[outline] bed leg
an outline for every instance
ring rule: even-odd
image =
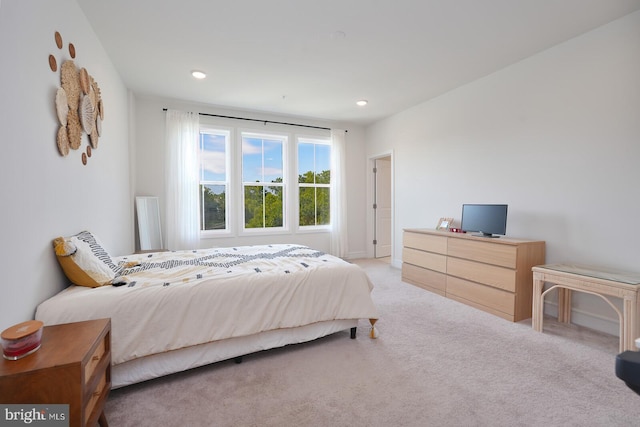
[[[357,328],[358,327],[352,327],[350,330],[350,337],[351,339],[355,339],[356,338]]]
[[[238,364],[242,363],[243,360],[243,356],[238,356],[233,359],[235,364]]]
[[[375,323],[377,322],[377,319],[369,319],[371,325],[370,338],[374,339],[378,338],[378,331],[375,327]]]

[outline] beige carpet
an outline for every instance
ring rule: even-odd
[[[379,260],[355,261],[365,268],[375,285],[373,296],[380,310],[379,339],[372,340],[367,337],[368,323],[362,320],[356,341],[349,339],[348,331],[311,342],[246,356],[243,363],[224,362],[112,391],[106,406],[106,415],[111,426],[476,426],[640,426],[640,398],[615,377],[614,364],[618,346],[617,338],[545,319],[545,334],[533,332],[529,321],[511,323],[480,311],[401,282],[400,271]]]

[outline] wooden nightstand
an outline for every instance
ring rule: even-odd
[[[108,425],[103,409],[111,387],[111,325],[110,318],[43,327],[41,348],[34,353],[21,359],[13,361],[0,359],[0,403],[9,404],[69,404],[69,426],[93,426],[98,423],[104,427]]]

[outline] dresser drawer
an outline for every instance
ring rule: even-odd
[[[403,260],[404,262],[443,273],[446,273],[447,257],[443,255],[404,247],[403,250]]]
[[[447,251],[447,237],[408,232],[404,232],[403,239],[403,246],[430,252],[446,255]]]
[[[509,316],[514,316],[515,294],[487,286],[454,277],[448,276],[446,286],[446,296],[455,299],[461,299],[473,302],[477,305],[480,305],[505,314]]]
[[[412,284],[439,294],[443,296],[445,295],[446,278],[446,274],[419,267],[411,264],[403,263],[402,268],[402,280]]]
[[[517,262],[517,247],[506,244],[501,244],[472,240],[451,238],[448,243],[447,252],[448,256],[473,260],[484,263],[497,265],[503,267],[515,269]]]
[[[515,292],[516,280],[516,271],[502,267],[450,257],[447,261],[447,274],[453,276],[488,285],[512,292]]]

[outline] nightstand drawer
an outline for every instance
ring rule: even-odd
[[[85,423],[87,423],[94,409],[102,394],[106,391],[105,388],[107,384],[106,376],[106,372],[103,372],[95,391],[93,391],[87,400],[85,411]]]
[[[89,382],[96,368],[102,359],[105,355],[107,348],[106,339],[108,339],[108,335],[103,339],[99,341],[97,346],[95,350],[91,355],[85,366],[85,384]]]

